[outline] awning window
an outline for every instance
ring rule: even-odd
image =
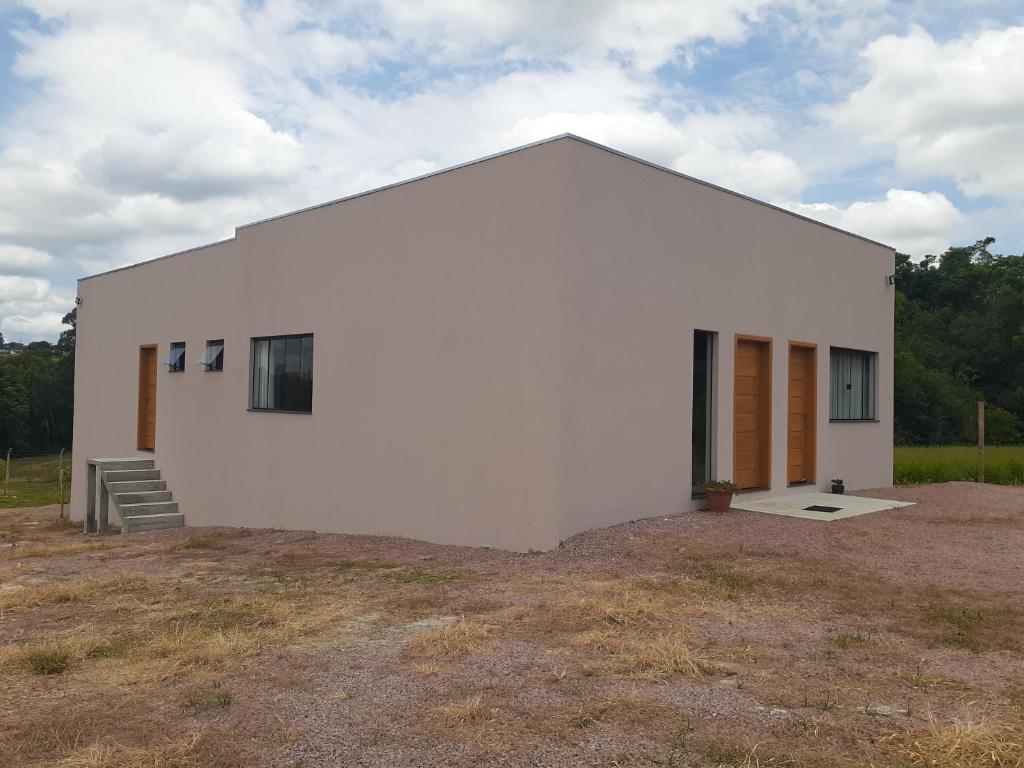
[[[206,349],[197,363],[206,366],[207,370],[212,371],[218,371],[223,370],[223,362],[224,344],[223,340],[215,340],[211,341],[207,341]]]
[[[176,342],[170,344],[170,350],[167,358],[162,362],[167,365],[170,371],[184,371],[185,342]]]

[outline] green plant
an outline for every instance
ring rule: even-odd
[[[50,675],[59,674],[67,670],[71,665],[72,659],[70,653],[63,648],[56,646],[47,646],[26,652],[23,657],[23,661],[28,670],[37,675]]]
[[[208,687],[202,688],[194,688],[186,691],[184,699],[183,706],[194,713],[198,713],[220,708],[228,708],[232,703],[232,695],[227,691],[222,689],[220,683],[215,683]]]
[[[731,493],[737,493],[737,488],[731,481],[725,480],[716,480],[714,481],[709,481],[702,484],[702,489],[706,491],[710,490],[715,491],[719,491]]]

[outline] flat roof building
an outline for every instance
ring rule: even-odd
[[[894,256],[891,248],[567,134],[416,179],[238,228],[232,239],[79,281],[72,512],[84,517],[88,493],[87,460],[110,456],[153,460],[156,466],[107,478],[115,513],[128,520],[159,512],[166,524],[248,526],[396,535],[447,543],[542,551],[587,528],[701,507],[700,482],[727,478],[757,497],[802,492],[841,476],[850,488],[888,486],[892,479]]]

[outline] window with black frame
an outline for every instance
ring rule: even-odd
[[[197,362],[205,367],[205,370],[209,372],[219,372],[223,371],[224,354],[224,342],[221,338],[220,340],[207,340],[205,350],[202,356]]]
[[[872,421],[876,419],[876,378],[877,354],[872,352],[832,347],[830,351],[831,358],[830,385],[830,421]]]
[[[170,372],[183,372],[185,369],[185,354],[186,346],[185,342],[171,342],[169,349],[169,353],[164,362]]]
[[[259,410],[311,413],[312,404],[313,334],[252,338],[250,409]]]

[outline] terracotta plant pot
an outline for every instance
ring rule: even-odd
[[[728,512],[731,507],[731,501],[734,495],[732,492],[712,489],[705,490],[709,511],[720,513]]]

